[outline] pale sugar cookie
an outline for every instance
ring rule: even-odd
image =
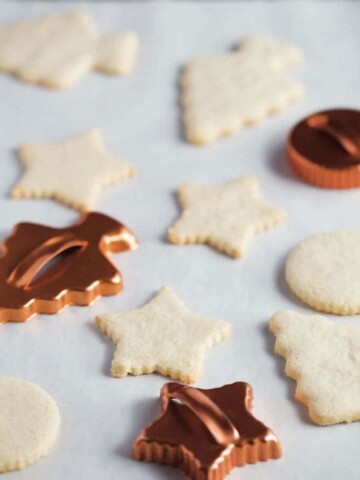
[[[192,183],[181,185],[177,190],[179,204],[182,210],[181,216],[168,231],[168,239],[174,244],[207,244],[235,258],[243,257],[253,236],[258,233],[282,222],[287,215],[282,209],[273,207],[262,199],[259,182],[255,176],[244,176],[237,179],[218,186],[201,185]]]
[[[25,168],[24,174],[12,191],[12,197],[17,198],[51,198],[59,201],[69,206],[82,211],[92,210],[102,189],[134,175],[136,170],[107,151],[103,140],[101,130],[93,129],[84,132],[59,143],[31,143],[21,145],[18,150],[18,154]]]
[[[123,377],[129,374],[138,375],[156,372],[187,383],[194,383],[200,378],[206,350],[230,335],[231,325],[225,322],[193,314],[175,294],[169,287],[163,287],[150,302],[141,308],[134,310],[117,313],[100,315],[96,317],[96,322],[101,331],[105,333],[116,345],[116,350],[111,366],[111,374],[116,377]]]
[[[56,13],[44,16],[34,20],[23,21],[10,25],[0,25],[0,70],[11,73],[25,81],[59,89],[70,88],[80,81],[87,73],[94,69],[117,75],[126,75],[133,70],[137,54],[139,41],[137,36],[132,32],[113,34],[101,38],[93,20],[86,12],[77,11],[64,13]]]
[[[352,230],[337,230],[318,234],[306,240],[297,246],[290,254],[287,260],[285,273],[287,282],[294,293],[302,300],[316,310],[343,315],[350,315],[360,313],[360,231]]]
[[[236,50],[226,54],[195,59],[186,64],[181,80],[181,100],[183,108],[183,119],[186,139],[190,142],[196,144],[208,144],[221,137],[233,135],[246,125],[258,123],[268,114],[277,113],[302,96],[302,86],[288,75],[288,67],[299,62],[302,57],[301,52],[294,46],[268,38],[260,37],[249,37],[240,43]]]
[[[6,472],[25,468],[48,454],[54,444],[59,431],[60,419],[58,408],[54,400],[40,387],[30,382],[8,377],[0,377],[0,472]]]
[[[308,408],[311,419],[316,423],[322,425],[327,425],[345,422],[360,421],[360,325],[342,324],[336,324],[321,316],[316,315],[312,316],[302,315],[289,311],[278,311],[270,320],[269,328],[276,335],[275,352],[286,359],[286,374],[297,381],[295,397]]]

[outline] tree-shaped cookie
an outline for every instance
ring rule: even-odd
[[[297,381],[296,398],[308,408],[310,416],[314,423],[326,425],[360,420],[360,325],[342,324],[337,324],[321,316],[307,316],[288,311],[279,311],[270,320],[269,328],[276,335],[275,352],[286,359],[286,374]]]
[[[60,89],[72,87],[78,82],[90,71],[94,69],[108,73],[119,75],[129,74],[133,69],[138,49],[138,37],[133,33],[118,33],[100,37],[95,24],[90,16],[83,12],[77,12],[58,13],[44,16],[38,19],[19,22],[11,25],[0,25],[0,70],[11,73],[25,81]]]
[[[181,79],[183,114],[186,138],[189,142],[197,144],[206,144],[214,141],[221,137],[233,135],[245,125],[257,123],[263,119],[267,114],[276,113],[284,109],[287,105],[300,97],[302,93],[302,87],[287,74],[288,67],[299,62],[302,56],[299,50],[293,46],[279,42],[269,38],[257,37],[250,37],[242,41],[236,50],[226,54],[195,59],[186,65]]]

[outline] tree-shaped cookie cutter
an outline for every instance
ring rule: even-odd
[[[84,306],[93,302],[97,297],[116,294],[123,288],[122,275],[108,258],[110,253],[116,253],[136,249],[138,244],[132,232],[122,224],[108,216],[100,213],[91,212],[82,216],[78,224],[67,228],[58,229],[32,223],[21,223],[15,226],[12,235],[5,240],[2,246],[3,253],[0,257],[0,322],[23,322],[37,313],[54,314],[71,304]]]

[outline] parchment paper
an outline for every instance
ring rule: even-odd
[[[358,480],[360,476],[359,448],[360,423],[323,428],[311,424],[305,409],[294,400],[295,382],[284,375],[284,361],[272,355],[274,339],[267,329],[267,320],[276,310],[284,308],[311,313],[310,309],[296,300],[284,283],[283,268],[287,254],[298,242],[319,231],[338,228],[360,228],[360,190],[328,191],[302,184],[290,171],[284,157],[284,144],[289,130],[300,117],[319,109],[339,106],[360,107],[360,4],[356,2],[255,2],[211,3],[80,3],[75,6],[93,14],[102,32],[135,29],[143,44],[136,73],[122,80],[93,72],[72,91],[56,92],[24,84],[6,75],[0,75],[0,238],[5,238],[18,221],[41,222],[61,228],[78,220],[77,212],[49,200],[11,200],[8,193],[23,171],[14,152],[23,141],[58,141],[91,127],[101,127],[108,150],[139,168],[137,178],[104,191],[97,209],[115,217],[133,229],[142,244],[137,252],[112,256],[124,275],[125,289],[120,295],[100,300],[88,308],[72,307],[55,316],[38,316],[25,324],[6,324],[0,327],[0,374],[29,379],[44,387],[58,402],[62,417],[61,436],[49,457],[20,473],[4,474],[2,480],[152,480],[185,478],[179,470],[131,461],[131,446],[139,431],[159,414],[158,393],[166,379],[158,375],[114,379],[108,374],[114,346],[99,333],[94,323],[95,314],[140,307],[163,285],[170,285],[192,311],[230,321],[235,327],[230,339],[208,352],[201,387],[215,387],[238,380],[250,381],[255,393],[254,414],[275,431],[283,445],[283,459],[235,469],[229,478],[252,480]],[[177,80],[182,63],[195,56],[226,52],[247,34],[267,34],[296,44],[304,51],[305,61],[291,73],[305,85],[306,98],[280,115],[207,148],[197,148],[183,142],[179,118]],[[216,184],[250,172],[260,178],[266,199],[288,211],[288,222],[255,238],[246,258],[237,262],[205,246],[174,246],[167,243],[164,234],[179,213],[173,192],[179,183],[190,181]],[[0,22],[5,23],[72,8],[70,4],[23,2],[1,3]],[[359,322],[359,317],[333,317],[336,322]]]

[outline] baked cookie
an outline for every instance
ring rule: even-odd
[[[353,325],[335,324],[324,317],[316,315],[312,316],[302,315],[289,311],[279,311],[270,319],[269,328],[276,335],[275,352],[286,359],[286,374],[297,381],[295,397],[308,408],[310,416],[314,423],[321,425],[329,425],[344,422],[360,421],[360,325]]]
[[[287,282],[294,293],[302,300],[316,310],[343,315],[350,315],[360,313],[360,231],[352,230],[337,230],[318,234],[306,240],[300,244],[292,251],[287,259],[285,273]]]
[[[40,387],[30,382],[8,377],[0,377],[0,472],[6,472],[25,468],[48,454],[54,444],[59,431],[60,417],[57,405],[51,397]]]
[[[287,74],[287,67],[296,64],[303,58],[301,52],[293,46],[279,42],[270,38],[260,37],[249,37],[240,43],[236,50],[226,54],[195,59],[186,65],[181,80],[181,85],[184,127],[187,141],[201,145],[210,143],[221,137],[233,135],[246,125],[258,123],[268,114],[277,113],[282,110],[290,103],[302,96],[302,87]]]
[[[178,199],[182,212],[180,218],[168,231],[168,239],[174,244],[207,244],[235,258],[243,257],[252,238],[255,234],[281,223],[286,218],[286,213],[281,209],[273,207],[263,200],[261,196],[259,183],[256,177],[250,176],[244,176],[222,185],[216,186],[201,185],[188,183],[180,186],[177,191]]]
[[[97,129],[92,129],[84,132],[60,143],[31,143],[21,145],[18,150],[18,155],[25,168],[25,172],[19,182],[12,190],[12,198],[51,198],[63,203],[68,206],[83,211],[92,210],[102,189],[134,175],[135,169],[106,151],[101,131]]]
[[[71,88],[77,83],[90,71],[94,69],[117,75],[126,75],[133,70],[138,49],[138,39],[136,35],[130,32],[99,37],[95,23],[87,13],[76,11],[64,13],[56,13],[44,16],[38,19],[19,22],[12,25],[0,25],[0,70],[13,74],[25,81],[59,89]]]
[[[187,383],[194,383],[201,377],[205,353],[209,348],[229,336],[231,329],[231,325],[225,322],[197,315],[190,312],[179,298],[167,287],[163,287],[150,302],[140,309],[119,313],[100,315],[96,317],[96,322],[101,331],[111,338],[116,345],[116,350],[111,366],[111,374],[116,377],[123,377],[129,374],[138,375],[156,372]]]

